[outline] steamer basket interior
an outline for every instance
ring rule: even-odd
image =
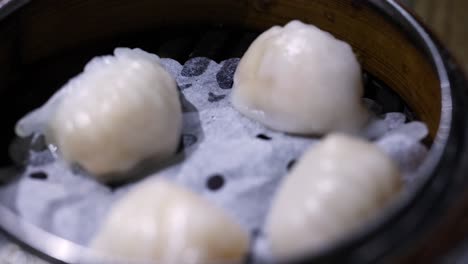
[[[389,17],[364,1],[338,0],[333,1],[325,0],[196,0],[156,1],[146,0],[136,1],[72,0],[68,1],[48,0],[34,0],[0,22],[0,99],[6,136],[0,139],[0,162],[2,166],[11,164],[7,148],[14,137],[13,129],[15,122],[27,112],[41,105],[70,78],[80,72],[88,60],[97,55],[110,54],[116,46],[138,47],[165,57],[173,58],[182,63],[193,57],[208,57],[217,61],[242,56],[248,46],[258,34],[274,25],[283,25],[291,20],[296,19],[313,24],[351,44],[364,70],[376,84],[392,90],[389,97],[398,97],[403,107],[411,110],[415,117],[428,125],[431,142],[438,137],[440,125],[445,117],[442,113],[442,95],[439,74],[425,47]]]

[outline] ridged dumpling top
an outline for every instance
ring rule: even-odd
[[[305,24],[299,21],[293,21],[283,27],[276,26],[263,33],[255,40],[241,60],[235,74],[232,97],[232,102],[235,108],[245,115],[256,120],[273,129],[285,132],[300,134],[322,134],[334,131],[353,132],[359,131],[368,119],[367,112],[361,103],[363,88],[361,68],[349,44],[335,38],[330,34],[312,25]]]
[[[139,49],[117,48],[113,55],[97,57],[89,62],[82,73],[72,79],[45,105],[41,115],[36,112],[36,118],[46,120],[44,131],[47,142],[56,145],[64,159],[71,163],[77,163],[96,176],[124,173],[144,160],[151,159],[157,162],[168,158],[176,151],[180,138],[182,123],[182,113],[176,81],[159,63],[159,57]],[[31,125],[27,117],[17,124],[17,134],[28,134]],[[101,180],[113,180],[107,178]]]

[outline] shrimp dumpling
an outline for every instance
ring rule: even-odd
[[[158,179],[138,186],[118,202],[111,211],[107,219],[91,244],[92,249],[105,255],[113,256],[132,261],[151,261],[151,263],[180,264],[241,263],[247,253],[249,245],[249,236],[243,228],[223,211],[207,201],[191,192],[166,180]]]
[[[180,139],[182,123],[182,113],[176,81],[161,65],[157,56],[138,49],[116,48],[113,56],[96,57],[87,64],[83,72],[68,82],[58,93],[59,100],[55,98],[55,107],[49,111],[44,131],[47,142],[56,145],[64,159],[71,163],[77,163],[103,181],[112,181],[106,176],[114,174],[122,176],[141,162],[149,159],[156,162],[166,159],[175,153]],[[21,132],[22,125],[27,129],[27,123],[19,121],[17,131]]]
[[[280,186],[267,219],[266,230],[269,245],[274,256],[281,259],[296,256],[310,252],[316,252],[335,240],[343,237],[356,229],[360,224],[374,216],[382,207],[386,206],[394,195],[399,191],[401,184],[398,167],[378,147],[359,139],[339,134],[332,134],[322,142],[316,145],[301,158]]]
[[[361,68],[349,44],[335,38],[330,34],[312,25],[305,24],[299,21],[293,21],[283,27],[276,26],[263,33],[251,45],[241,60],[235,73],[232,96],[232,104],[239,111],[245,115],[275,130],[297,134],[323,134],[334,131],[356,133],[363,127],[368,118],[368,114],[361,102],[363,87]]]

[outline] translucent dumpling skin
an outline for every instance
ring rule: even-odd
[[[176,82],[160,64],[158,56],[136,49],[117,48],[113,56],[96,57],[88,63],[82,73],[68,82],[62,89],[60,101],[50,113],[45,131],[47,141],[57,146],[65,160],[79,164],[92,173],[98,176],[124,172],[131,169],[140,162],[146,159],[162,160],[168,158],[176,151],[180,137],[182,122],[182,114]]]
[[[248,234],[223,211],[203,199],[183,188],[165,180],[158,179],[138,186],[114,206],[91,245],[94,250],[99,251],[110,256],[119,257],[134,261],[151,261],[151,263],[178,264],[195,264],[242,263],[249,246]]]
[[[315,252],[348,234],[361,224],[376,214],[380,209],[386,205],[399,190],[401,185],[398,168],[388,157],[375,146],[359,139],[338,134],[332,134],[322,142],[315,146],[301,158],[279,188],[273,203],[266,225],[266,232],[273,255],[278,258],[286,258],[307,253]]]
[[[275,26],[261,35],[255,40],[241,60],[235,74],[232,97],[232,102],[235,108],[245,115],[260,122],[273,129],[285,132],[300,134],[321,134],[333,131],[352,132],[357,132],[367,120],[367,113],[361,103],[363,92],[361,69],[350,45],[315,27],[298,21],[293,21],[283,27]]]

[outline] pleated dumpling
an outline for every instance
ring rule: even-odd
[[[361,129],[368,119],[368,114],[361,102],[363,91],[361,68],[349,44],[335,38],[330,34],[314,26],[297,21],[293,21],[283,27],[276,26],[265,32],[256,39],[242,58],[235,73],[232,97],[232,102],[235,108],[245,115],[275,130],[298,134],[322,134],[335,131],[355,133]]]
[[[71,163],[77,163],[100,179],[108,181],[115,180],[102,175],[121,175],[145,160],[152,160],[156,163],[169,157],[176,152],[180,138],[182,123],[182,113],[176,81],[161,65],[157,56],[139,49],[117,48],[113,55],[97,57],[89,62],[82,73],[72,79],[41,109],[35,111],[18,122],[16,130],[21,137],[30,133],[38,119],[46,122],[43,132],[48,143],[55,145],[65,160]]]
[[[316,145],[300,159],[280,186],[272,205],[266,225],[266,232],[271,249],[274,256],[281,259],[306,253],[315,252],[353,231],[360,225],[373,216],[390,201],[399,190],[401,185],[401,180],[397,166],[376,146],[363,140],[339,134],[332,134]]]
[[[189,191],[166,180],[160,179],[139,185],[118,202],[111,211],[107,219],[91,244],[91,248],[111,256],[118,257],[134,261],[153,261],[150,263],[179,264],[242,263],[249,247],[249,237],[245,230],[226,213],[209,202]]]

